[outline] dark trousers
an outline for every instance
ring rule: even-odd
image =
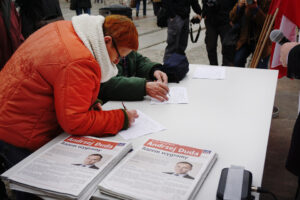
[[[2,141],[0,141],[0,149],[1,173],[2,173],[10,168],[31,154],[32,153],[28,150],[16,147],[12,145],[6,143]],[[15,194],[16,200],[39,200],[40,198],[34,195],[28,193],[16,191],[13,191],[14,196]],[[6,194],[6,190],[2,181],[0,181],[0,188],[1,192],[0,193],[4,196],[0,196],[0,199],[5,199]]]
[[[164,62],[174,53],[185,54],[185,51],[187,47],[188,42],[189,30],[189,18],[183,19],[179,16],[177,15],[173,18],[172,22],[169,18],[168,21],[167,40],[167,46],[165,50],[164,58]]]
[[[246,62],[249,55],[253,53],[255,49],[255,45],[254,44],[252,45],[244,44],[240,49],[236,51],[234,61],[234,66],[241,67],[245,67]],[[267,69],[268,67],[268,63],[270,56],[266,56],[268,57],[262,58],[260,59],[256,67],[257,68],[263,69]]]
[[[300,200],[300,177],[298,177],[298,185],[296,193],[295,200]]]
[[[153,2],[153,5],[154,15],[157,16],[159,10],[162,5],[162,2]]]
[[[76,15],[81,15],[83,12],[89,14],[90,15],[91,14],[90,9],[91,8],[77,8],[76,11]]]
[[[218,36],[220,36],[222,42],[226,34],[230,29],[231,28],[229,24],[219,25],[212,23],[208,20],[205,20],[206,32],[205,38],[206,48],[210,65],[218,65],[217,50],[217,46]],[[233,65],[233,61],[235,49],[232,47],[222,47],[222,54],[223,56],[222,61],[222,65],[225,66],[231,66]]]
[[[257,66],[255,67],[257,68],[264,69],[268,69],[268,64],[270,56],[266,56],[268,57],[262,58],[260,59]]]
[[[298,114],[297,120],[296,120],[293,131],[291,140],[290,147],[286,163],[286,168],[292,173],[296,176],[298,177],[298,186],[297,191],[295,196],[295,200],[300,200],[300,187],[299,189],[300,183],[300,140],[300,114]]]
[[[140,2],[142,0],[136,0],[136,16],[140,15],[139,14]],[[143,0],[143,14],[145,17],[146,13],[146,8],[147,0]]]
[[[236,51],[234,61],[234,66],[241,67],[245,67],[246,62],[249,55],[254,52],[255,45],[244,44],[241,48]]]

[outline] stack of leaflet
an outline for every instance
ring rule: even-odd
[[[201,186],[217,158],[217,154],[212,151],[156,140],[150,138],[146,143],[126,157],[100,182],[99,189],[102,194],[97,193],[96,192],[92,199],[99,199],[103,198],[103,194],[122,199],[132,199],[167,200],[172,199],[191,200],[195,198]]]
[[[64,133],[51,141],[10,169],[0,176],[4,181],[8,181],[8,184],[11,189],[35,194],[45,199],[74,199],[85,200],[90,198],[96,190],[99,183],[124,156],[132,149],[132,145],[127,142],[119,142],[99,139],[94,137],[82,136],[78,137],[69,135]]]

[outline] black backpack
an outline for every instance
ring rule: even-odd
[[[186,56],[181,54],[175,53],[173,53],[166,61],[163,65],[162,67],[162,71],[166,73],[168,77],[168,82],[175,82],[179,83],[185,76],[189,70],[189,63]]]
[[[109,15],[116,14],[122,15],[126,16],[132,20],[132,9],[126,6],[125,6],[118,4],[112,4],[114,5],[110,5],[99,9],[99,14],[105,17]]]

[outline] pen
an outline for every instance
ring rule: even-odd
[[[122,100],[122,105],[125,111],[126,110],[127,110],[126,106],[124,104]]]

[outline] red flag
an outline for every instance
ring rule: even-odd
[[[285,6],[283,13],[286,17],[296,25],[299,27],[300,27],[300,14],[299,10],[300,6],[300,1],[298,0],[284,0],[287,1],[284,6]]]
[[[275,12],[276,8],[280,8],[277,15],[275,21],[274,29],[278,29],[282,31],[285,36],[291,41],[296,41],[296,27],[300,25],[300,13],[297,13],[297,9],[299,9],[300,4],[300,0],[273,0],[269,9],[269,13],[272,14]],[[280,57],[280,45],[278,44],[273,43],[272,47],[271,60],[271,69],[275,69],[280,71],[279,72],[278,78],[281,78],[287,74],[287,68],[283,67],[279,59]]]
[[[268,14],[272,14],[273,15],[277,7],[278,8],[279,8],[281,1],[282,0],[272,0],[270,5],[269,8]]]

